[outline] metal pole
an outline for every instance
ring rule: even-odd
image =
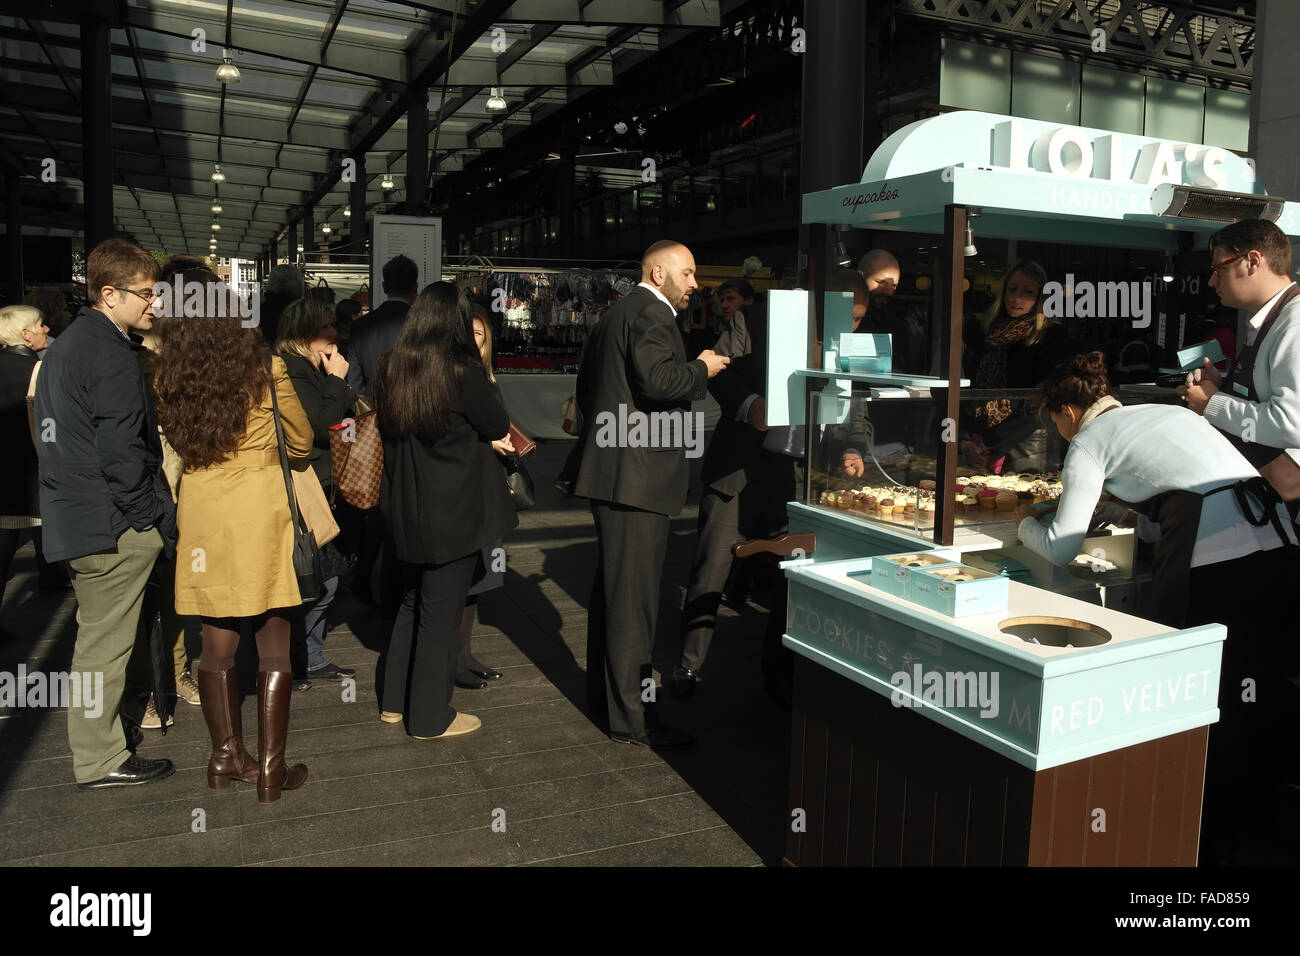
[[[87,255],[100,243],[111,236],[113,218],[113,190],[112,115],[111,30],[107,20],[87,15],[81,21],[82,161],[84,233],[85,251]]]
[[[943,326],[941,355],[946,356],[947,389],[945,419],[940,423],[941,437],[940,447],[939,476],[936,505],[935,541],[949,547],[953,542],[955,513],[951,490],[955,487],[959,446],[957,428],[960,418],[960,390],[963,322],[964,238],[968,212],[965,206],[949,204],[945,206],[942,272],[945,294],[941,300],[946,303],[949,321]]]

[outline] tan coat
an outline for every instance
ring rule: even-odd
[[[273,608],[297,607],[301,600],[292,566],[293,537],[288,501],[278,455],[270,392],[250,413],[244,437],[234,457],[207,468],[186,470],[180,485],[177,519],[179,532],[176,568],[176,612],[214,617],[250,617]],[[272,367],[289,459],[305,459],[312,447],[313,435],[309,421],[298,399],[282,359],[273,356]]]

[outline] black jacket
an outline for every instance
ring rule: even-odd
[[[322,486],[327,492],[332,484],[332,470],[329,435],[331,426],[347,417],[356,397],[352,389],[344,380],[324,372],[316,363],[298,355],[282,355],[287,371],[298,398],[310,421],[313,433],[313,446],[308,458]]]
[[[349,345],[347,382],[357,395],[368,396],[372,394],[378,360],[394,347],[410,307],[406,302],[391,298],[354,323]]]
[[[691,401],[705,397],[708,377],[704,361],[688,361],[673,310],[642,286],[635,289],[606,311],[588,340],[577,381],[577,400],[583,415],[582,456],[573,492],[577,496],[624,505],[665,515],[677,514],[685,504],[689,481],[689,468],[683,447],[632,447],[610,428],[601,428],[601,420],[616,425],[636,411],[648,416],[666,412],[691,415]]]
[[[40,502],[45,560],[54,562],[112,550],[128,526],[142,532],[151,526],[159,528],[167,557],[173,557],[176,539],[176,509],[161,469],[162,453],[151,389],[144,379],[137,354],[143,348],[137,335],[126,339],[108,316],[88,306],[46,352],[38,379],[34,405],[39,463]]]
[[[6,456],[4,467],[0,469],[0,514],[15,516],[39,516],[37,484],[38,462],[29,426],[26,399],[33,368],[41,361],[39,355],[23,345],[14,345],[0,350],[0,440]]]
[[[489,443],[506,436],[510,420],[481,366],[471,364],[464,369],[461,391],[453,399],[448,429],[432,445],[413,439],[397,441],[384,438],[384,468],[381,486],[381,507],[398,560],[421,564],[441,564],[478,551],[497,540],[518,523],[515,510],[507,490],[504,471]]]

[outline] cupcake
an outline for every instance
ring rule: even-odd
[[[892,497],[886,496],[879,499],[878,504],[879,513],[883,516],[892,514],[894,502]]]
[[[895,517],[901,516],[905,513],[906,507],[906,501],[901,498],[895,498],[892,511]]]
[[[930,491],[934,491],[936,488],[936,482],[931,479],[923,479],[918,482],[918,486],[921,490]]]
[[[1018,495],[1013,491],[1005,490],[998,493],[995,498],[995,508],[1000,512],[1010,512],[1014,510],[1019,500]]]
[[[998,492],[990,488],[984,490],[979,492],[977,496],[978,502],[981,509],[991,511],[997,509],[997,502]]]
[[[917,509],[917,505],[915,499],[910,499],[905,502],[903,514],[908,517],[912,517],[915,516]]]

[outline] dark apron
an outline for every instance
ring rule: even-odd
[[[1217,487],[1204,493],[1181,490],[1168,491],[1130,506],[1160,526],[1160,537],[1154,548],[1151,586],[1144,589],[1139,606],[1139,616],[1178,629],[1184,628],[1190,604],[1190,584],[1191,562],[1204,500],[1215,494],[1232,493],[1242,514],[1251,525],[1259,528],[1271,522],[1286,551],[1295,548],[1285,534],[1276,510],[1279,499],[1271,485],[1261,476]]]
[[[1300,285],[1292,284],[1280,297],[1268,314],[1255,336],[1253,344],[1247,346],[1238,353],[1237,360],[1223,380],[1220,391],[1257,403],[1261,401],[1255,386],[1254,367],[1260,349],[1267,335],[1277,321],[1284,306],[1300,293]],[[1260,468],[1285,453],[1285,449],[1280,449],[1254,442],[1246,442],[1238,435],[1222,432],[1253,467]]]

